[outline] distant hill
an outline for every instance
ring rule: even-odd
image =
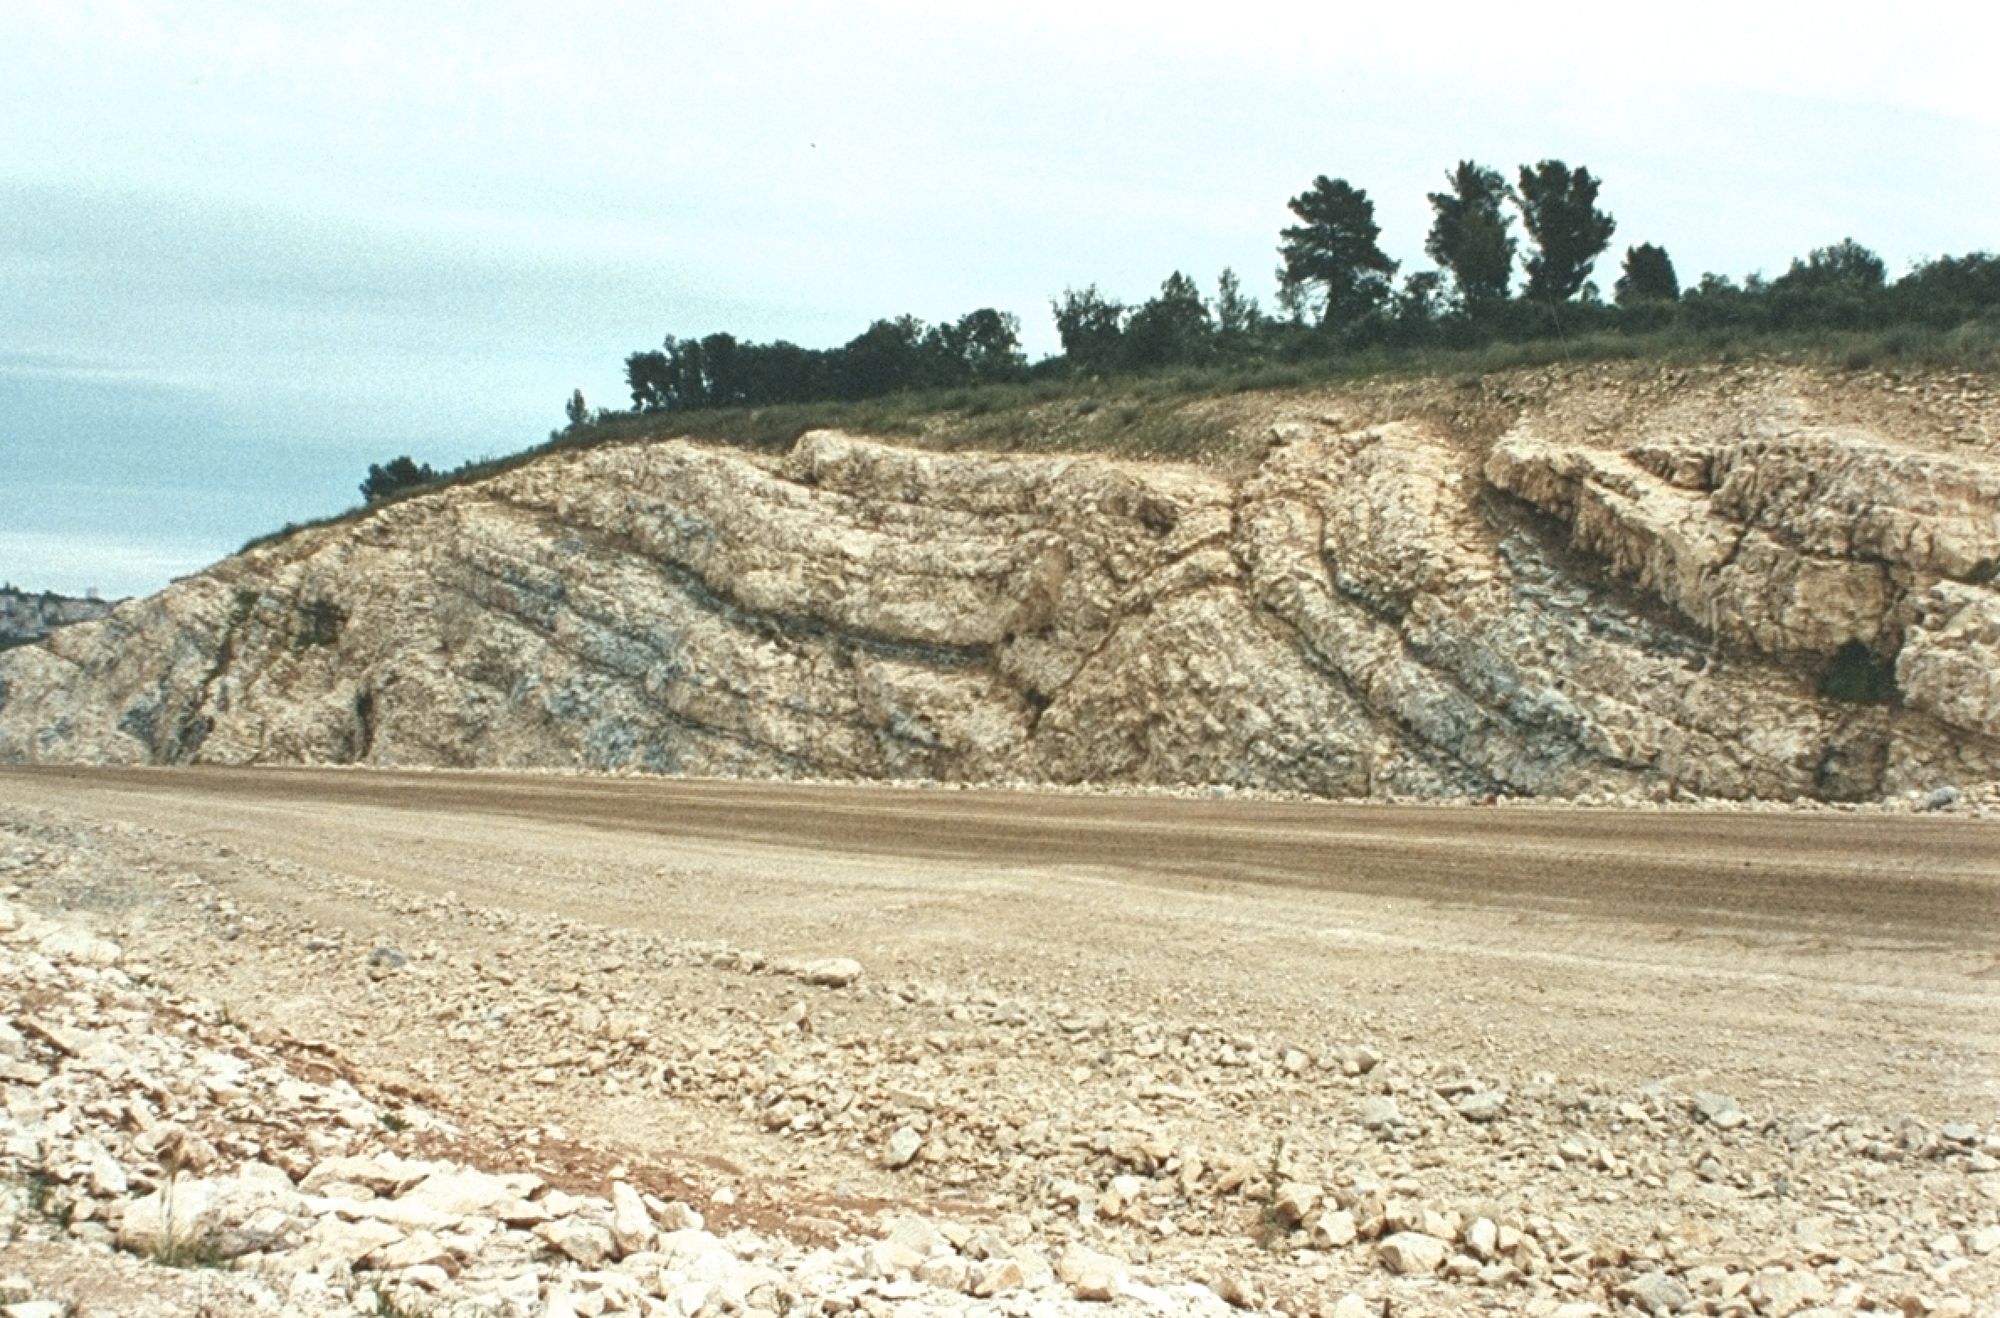
[[[0,649],[33,642],[46,636],[54,629],[71,623],[96,620],[108,615],[116,602],[93,598],[68,597],[49,592],[27,592],[10,585],[0,586]]]

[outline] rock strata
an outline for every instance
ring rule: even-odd
[[[493,766],[922,780],[1244,788],[1330,795],[1881,799],[2000,781],[2000,461],[1990,432],[1967,439],[1963,417],[1858,416],[1813,372],[1758,366],[1661,379],[1570,374],[1482,385],[1481,431],[1434,407],[1391,419],[1344,414],[1309,396],[1257,420],[1268,446],[1240,471],[1096,458],[926,452],[821,429],[778,456],[675,440],[557,453],[498,476],[292,535],[0,659],[0,760]]]

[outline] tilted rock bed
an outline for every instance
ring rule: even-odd
[[[1476,428],[1454,414],[1442,381],[1412,399],[1300,395],[1257,419],[1246,468],[913,450],[835,431],[811,431],[781,456],[672,440],[567,452],[253,550],[0,660],[0,760],[562,767],[762,776],[1231,787],[1337,796],[1487,796],[1869,800],[2000,781],[2000,403],[1971,384],[1917,407],[1887,385],[1851,386],[1804,368],[1746,366],[1698,370],[1585,369],[1479,381]]]

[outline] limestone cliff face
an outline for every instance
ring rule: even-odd
[[[781,457],[675,441],[573,451],[256,550],[0,659],[0,758],[17,761],[288,762],[637,768],[666,772],[1119,784],[1225,784],[1326,794],[1621,793],[1851,799],[2000,776],[2000,464],[1990,437],[1910,436],[1851,422],[1799,373],[1766,372],[1751,398],[1733,375],[1594,398],[1561,382],[1511,402],[1497,439],[1465,432],[1432,407],[1393,420],[1333,419],[1323,399],[1292,400],[1257,421],[1264,446],[1234,472],[1097,458],[944,454],[814,431]]]

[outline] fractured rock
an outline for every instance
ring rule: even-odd
[[[1363,1099],[1360,1105],[1358,1116],[1361,1125],[1368,1129],[1379,1130],[1391,1128],[1401,1124],[1403,1119],[1398,1105],[1393,1098],[1377,1095],[1372,1095]]]
[[[1377,1257],[1389,1271],[1403,1275],[1426,1275],[1436,1272],[1443,1264],[1450,1250],[1443,1240],[1416,1232],[1400,1231],[1386,1237],[1376,1245]]]
[[[1749,1119],[1730,1095],[1711,1092],[1696,1093],[1694,1101],[1696,1112],[1703,1120],[1719,1129],[1728,1130],[1744,1125]]]
[[[864,969],[859,962],[850,958],[838,957],[802,962],[788,968],[789,973],[807,985],[837,988],[848,987],[860,979]]]
[[[1454,1105],[1459,1114],[1468,1120],[1479,1123],[1487,1123],[1497,1120],[1507,1108],[1508,1094],[1503,1090],[1486,1090],[1467,1094],[1457,1099]]]
[[[1315,1184],[1296,1182],[1285,1182],[1277,1186],[1271,1204],[1272,1210],[1280,1223],[1289,1228],[1302,1224],[1320,1202],[1323,1194],[1321,1187]]]
[[[617,1250],[621,1256],[649,1250],[657,1241],[659,1232],[648,1209],[636,1190],[625,1181],[614,1181],[611,1195],[613,1214],[610,1230]]]
[[[1694,1297],[1685,1284],[1657,1269],[1639,1275],[1618,1287],[1618,1295],[1652,1314],[1678,1314],[1694,1303]]]
[[[885,1165],[893,1169],[904,1167],[915,1159],[923,1144],[923,1136],[911,1126],[900,1126],[893,1132],[886,1146]]]
[[[1056,1274],[1078,1300],[1107,1301],[1113,1299],[1127,1280],[1126,1266],[1117,1259],[1073,1243],[1063,1251],[1055,1265]]]

